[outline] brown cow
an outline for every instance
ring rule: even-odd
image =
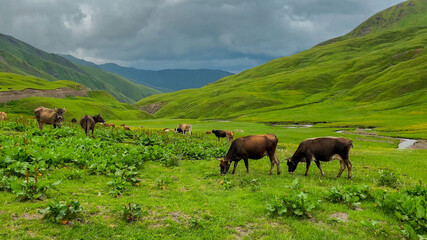
[[[103,123],[102,126],[104,127],[111,128],[109,127],[114,128],[115,128],[115,124],[113,123]]]
[[[122,126],[125,131],[131,131],[129,127],[125,124],[123,124],[119,126]]]
[[[234,136],[234,132],[233,131],[217,130],[213,129],[212,132],[218,139],[219,141],[221,137],[222,138],[226,138],[227,140],[228,141],[233,140]]]
[[[74,118],[72,118],[71,123],[74,123],[72,124],[77,123],[77,120]]]
[[[92,131],[92,136],[94,136],[94,130],[96,123],[100,122],[101,123],[105,123],[105,121],[101,116],[100,114],[97,115],[92,117],[87,115],[83,116],[80,121],[80,124],[85,131],[85,135],[86,133],[87,137],[90,130]]]
[[[351,179],[351,175],[352,165],[349,159],[349,153],[350,149],[353,145],[351,140],[341,137],[321,137],[317,138],[312,138],[304,140],[300,143],[298,148],[291,158],[287,159],[288,171],[292,174],[295,170],[299,162],[306,162],[307,165],[306,168],[305,176],[307,176],[311,161],[314,161],[320,170],[322,176],[325,176],[320,164],[320,161],[330,161],[337,158],[340,162],[340,170],[337,177],[340,177],[346,166],[348,169],[348,178]]]
[[[186,134],[188,132],[189,132],[191,136],[192,134],[192,125],[190,124],[178,124],[177,128],[174,129],[175,133],[179,133]]]
[[[4,112],[0,112],[0,120],[6,120],[7,118],[7,114]]]
[[[54,128],[58,127],[59,129],[62,125],[63,121],[64,120],[63,115],[66,111],[66,109],[51,109],[43,107],[39,107],[34,110],[34,113],[37,121],[38,127],[41,131],[43,128],[43,124],[48,124],[53,125]]]
[[[235,161],[234,168],[232,174],[234,174],[238,163],[242,158],[244,160],[247,171],[249,173],[248,159],[260,159],[268,154],[271,163],[270,176],[271,174],[275,163],[277,167],[277,174],[280,174],[280,162],[275,153],[278,142],[278,138],[272,134],[266,134],[264,135],[255,135],[240,137],[233,141],[227,154],[223,161],[221,158],[220,162],[221,174],[226,174],[231,166],[231,162]]]

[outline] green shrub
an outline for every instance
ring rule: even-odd
[[[335,186],[333,187],[325,193],[325,198],[330,201],[332,202],[346,204],[354,208],[359,206],[362,200],[364,200],[370,197],[371,197],[370,190],[370,188],[366,185],[356,186],[358,185],[349,185],[351,186],[346,186],[342,188],[337,187]]]
[[[287,215],[292,215],[300,217],[307,216],[311,216],[311,211],[316,207],[317,203],[313,200],[308,198],[308,194],[301,191],[297,192],[298,191],[292,191],[289,195],[285,195],[280,197],[276,197],[276,199],[267,205],[267,209],[270,215],[276,215],[280,216]]]
[[[119,197],[123,195],[124,191],[125,193],[131,185],[131,183],[125,181],[125,180],[121,178],[117,178],[113,180],[108,182],[107,185],[110,189],[108,193],[115,197],[119,198]]]
[[[399,186],[400,185],[400,181],[397,175],[394,173],[390,171],[385,170],[380,173],[380,177],[378,179],[377,184],[380,186],[385,186],[395,188]]]
[[[72,200],[66,203],[55,200],[56,201],[48,203],[48,207],[44,209],[39,211],[40,214],[44,214],[43,219],[46,219],[53,222],[64,224],[68,223],[71,220],[77,219],[80,216],[83,209],[82,208],[79,201],[74,201]]]
[[[143,215],[142,206],[141,204],[133,203],[128,203],[128,205],[124,205],[122,209],[121,210],[121,215],[123,219],[129,223],[132,222],[140,220],[140,219],[142,216]]]

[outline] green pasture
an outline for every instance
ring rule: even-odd
[[[0,72],[0,92],[15,90],[21,90],[31,88],[33,89],[48,90],[56,89],[65,87],[78,90],[82,89],[82,86],[80,84],[70,81],[63,80],[50,82],[43,79],[29,76],[18,75],[18,74]]]
[[[47,199],[18,202],[14,193],[7,190],[0,195],[0,238],[9,239],[216,239],[366,239],[401,239],[405,237],[401,227],[402,223],[396,216],[380,209],[374,200],[364,200],[357,208],[325,200],[325,193],[333,187],[368,185],[372,192],[378,194],[384,191],[392,193],[427,182],[427,150],[397,150],[398,140],[375,135],[375,129],[370,131],[371,135],[359,135],[360,130],[348,127],[343,134],[335,133],[339,128],[330,127],[288,128],[288,124],[270,125],[259,123],[171,119],[135,121],[112,121],[132,125],[132,134],[119,130],[107,129],[97,126],[94,139],[84,136],[83,129],[68,123],[58,131],[48,126],[41,132],[35,129],[34,120],[18,117],[8,121],[0,122],[0,129],[3,148],[0,152],[0,167],[20,155],[12,155],[20,148],[37,160],[27,160],[30,165],[43,160],[53,163],[41,173],[40,180],[50,182],[62,180],[58,190],[48,190]],[[235,175],[228,174],[222,177],[219,173],[218,161],[214,158],[199,159],[197,152],[191,152],[192,147],[199,149],[199,144],[214,147],[228,146],[225,140],[218,141],[214,135],[206,135],[212,128],[236,131],[236,136],[270,133],[277,134],[279,141],[277,153],[281,163],[282,175],[276,175],[276,167],[272,176],[268,175],[270,164],[268,158],[249,161],[250,174],[246,173],[243,162],[239,163]],[[348,181],[346,169],[341,178],[336,178],[339,168],[338,160],[321,164],[326,174],[323,178],[314,163],[307,177],[303,176],[306,164],[300,164],[293,175],[288,174],[285,158],[291,156],[302,139],[318,136],[343,136],[353,140],[354,146],[350,153],[350,159],[353,165],[353,178]],[[111,165],[101,168],[93,166],[104,161],[101,153],[111,148],[138,157],[131,161],[137,166],[139,185],[127,187],[127,191],[118,197],[110,194],[108,183],[118,177],[111,173]],[[295,179],[301,180],[302,190],[318,205],[308,216],[269,216],[267,207],[276,197],[294,193],[289,187]],[[38,212],[55,199],[61,201],[78,200],[84,210],[78,220],[73,220],[64,225],[44,220]],[[195,155],[179,155],[183,159],[168,168],[161,159],[144,160],[148,146],[154,153],[162,149],[168,151],[181,149]],[[128,223],[122,219],[121,208],[131,202],[141,204],[142,218],[132,223]],[[391,171],[398,176],[400,183],[397,189],[377,185],[383,170]],[[164,128],[173,128],[179,123],[192,123],[194,131],[193,136],[184,136],[158,131]],[[130,159],[119,152],[110,156],[103,156],[116,167]],[[147,136],[156,142],[158,138],[173,139],[169,145],[147,146],[139,145],[146,142]],[[378,221],[375,230],[364,226],[363,221]],[[67,179],[74,170],[81,173],[80,179]],[[45,142],[44,149],[39,152],[31,146]],[[93,159],[84,159],[83,154],[93,154]],[[7,168],[1,168],[0,173],[8,172]],[[52,152],[55,148],[62,150],[58,153]],[[20,177],[18,181],[25,181],[25,177]]]

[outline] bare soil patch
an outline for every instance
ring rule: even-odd
[[[145,111],[151,114],[154,114],[161,109],[162,105],[166,104],[162,102],[157,102],[159,103],[148,104],[150,105],[145,105],[141,107],[140,108],[139,110]]]
[[[330,213],[329,217],[332,218],[338,219],[342,221],[347,222],[348,220],[349,214],[344,212],[339,212],[331,214]]]

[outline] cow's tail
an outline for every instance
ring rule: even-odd
[[[350,147],[353,148],[353,142],[354,141],[350,140]]]

